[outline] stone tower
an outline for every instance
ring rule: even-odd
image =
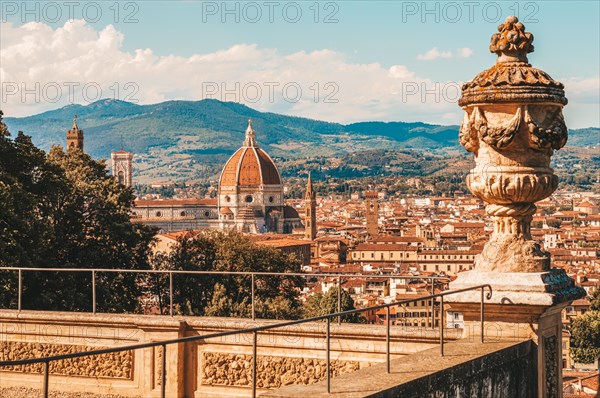
[[[78,128],[77,123],[77,115],[74,116],[73,124],[71,129],[66,131],[67,145],[67,150],[74,148],[76,148],[82,151],[84,150],[84,132]]]
[[[119,150],[121,151],[111,153],[112,171],[113,176],[123,185],[127,187],[132,187],[132,164],[133,154],[123,150]]]
[[[312,181],[311,176],[309,171],[307,186],[307,189],[305,195],[305,239],[313,241],[316,237],[317,232],[316,223],[316,193],[313,189]]]
[[[374,236],[378,235],[378,215],[379,211],[378,204],[378,196],[377,192],[365,192],[365,204],[366,226],[367,234],[370,236]]]

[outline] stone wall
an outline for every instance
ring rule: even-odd
[[[274,323],[274,321],[240,319],[96,314],[0,310],[0,360],[39,357],[178,338],[224,331],[236,330]],[[168,397],[251,396],[252,364],[252,335],[235,335],[185,344],[169,345],[166,352],[166,388]],[[159,397],[161,388],[162,347],[156,347],[139,350],[53,362],[50,366],[50,391],[77,394],[89,393],[135,397]],[[325,378],[325,323],[312,323],[260,333],[258,337],[258,387],[260,392],[295,383],[306,384],[317,383]],[[385,325],[352,325],[331,323],[331,367],[334,377],[382,362],[385,358]],[[391,352],[394,359],[437,346],[439,337],[436,331],[393,326],[391,337]],[[41,386],[42,365],[30,365],[0,369],[0,396],[16,389]]]
[[[271,356],[258,356],[257,367],[257,387],[270,389],[292,384],[312,384],[326,379],[326,360],[314,358],[291,358]],[[202,360],[203,364],[202,371],[202,385],[236,386],[252,386],[252,355],[223,354],[215,353],[204,353]],[[358,370],[361,364],[357,361],[343,361],[335,360],[330,362],[331,373],[333,377]]]
[[[87,357],[69,359],[51,362],[49,368],[49,374],[55,375],[114,378],[125,379],[132,379],[133,356],[131,350],[114,353],[104,354]],[[108,347],[99,347],[79,346],[64,344],[54,344],[19,342],[7,341],[9,342],[0,342],[0,361],[5,361],[61,355],[84,351]],[[37,363],[35,364],[20,365],[1,369],[5,371],[28,373],[43,373],[43,364]]]
[[[271,398],[324,398],[332,396],[340,396],[356,398],[387,398],[391,397],[414,398],[454,398],[459,397],[496,398],[500,397],[521,398],[538,397],[535,373],[537,364],[537,349],[533,340],[519,341],[503,341],[480,343],[455,342],[446,345],[445,355],[441,357],[439,349],[431,349],[393,361],[391,365],[391,372],[387,373],[385,364],[378,364],[331,380],[331,395],[326,393],[326,388],[323,382],[306,386],[292,385],[268,392],[263,396]]]

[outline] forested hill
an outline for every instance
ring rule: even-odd
[[[447,149],[454,153],[458,148],[458,126],[443,126],[417,122],[360,122],[346,125],[258,111],[241,104],[208,99],[197,101],[170,101],[149,105],[140,105],[119,100],[105,99],[86,105],[71,105],[29,117],[15,118],[6,115],[5,121],[13,135],[20,131],[32,136],[34,143],[47,151],[52,144],[65,144],[65,130],[71,127],[73,115],[77,113],[79,127],[85,131],[85,151],[97,158],[109,158],[111,152],[122,149],[135,153],[139,165],[136,174],[148,171],[154,177],[177,178],[180,170],[181,178],[192,177],[185,167],[191,169],[200,164],[207,167],[219,166],[242,143],[248,118],[252,118],[258,141],[272,156],[290,158],[336,156],[363,151],[414,149],[418,150]],[[569,146],[599,146],[600,128],[570,131]]]

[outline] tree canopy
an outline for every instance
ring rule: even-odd
[[[573,359],[577,362],[589,364],[594,362],[594,360],[600,356],[600,311],[588,311],[588,312],[574,319],[571,328],[571,354]]]
[[[241,272],[245,274],[223,275],[173,275],[173,300],[176,312],[185,315],[228,316],[251,317],[251,301],[252,281],[249,272],[298,272],[300,268],[300,261],[275,249],[255,244],[241,234],[233,231],[202,231],[204,232],[181,236],[172,251],[167,254],[157,254],[153,260],[154,269],[169,270],[209,271]],[[300,315],[300,304],[298,297],[304,282],[303,277],[285,276],[269,276],[257,275],[255,279],[255,309],[257,317],[277,319],[297,319]],[[152,281],[154,293],[158,295],[162,313],[166,311],[168,300],[168,286],[167,275]]]
[[[595,311],[600,311],[600,288],[597,288],[590,296],[589,298],[590,302],[590,310]]]
[[[2,267],[16,266],[42,268],[109,268],[148,269],[149,245],[154,234],[151,228],[130,222],[129,210],[134,200],[133,191],[120,184],[108,174],[105,163],[94,159],[76,148],[65,152],[57,145],[47,154],[33,144],[30,137],[20,131],[13,140],[2,120],[0,111],[0,234],[4,237],[0,242],[0,271],[3,275],[0,285],[0,302],[3,307],[15,307],[17,298],[16,273],[11,271],[1,271]],[[84,272],[74,273],[36,272],[23,272],[23,309],[79,310],[89,311],[91,307],[91,273]],[[99,273],[96,278],[98,311],[135,311],[140,294],[139,285],[134,274]]]
[[[309,297],[303,308],[303,313],[304,317],[312,317],[330,314],[338,312],[338,286],[330,287],[326,294],[317,293]],[[340,300],[341,300],[340,311],[347,311],[355,309],[354,301],[350,295],[346,290],[342,289]],[[365,321],[364,317],[359,313],[347,315],[342,316],[342,322],[357,323],[364,323]]]

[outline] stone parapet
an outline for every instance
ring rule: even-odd
[[[276,323],[281,321],[207,317],[183,317],[100,314],[60,312],[0,310],[0,360],[13,360],[113,347],[249,328]],[[239,334],[225,337],[201,340],[192,343],[169,345],[166,352],[167,373],[167,397],[251,396],[252,334]],[[66,393],[94,393],[146,398],[160,396],[160,380],[163,353],[161,346],[132,351],[54,362],[50,366],[50,390]],[[325,344],[326,325],[320,321],[260,333],[258,337],[258,387],[261,392],[295,383],[306,384],[315,383],[325,378],[326,359]],[[331,327],[331,367],[336,376],[384,362],[386,346],[386,328],[382,325],[339,324],[332,322]],[[438,330],[392,326],[391,331],[391,357],[398,358],[436,347],[439,341]],[[0,369],[0,395],[18,388],[41,385],[41,365]],[[446,340],[456,340],[458,334],[449,334]]]

